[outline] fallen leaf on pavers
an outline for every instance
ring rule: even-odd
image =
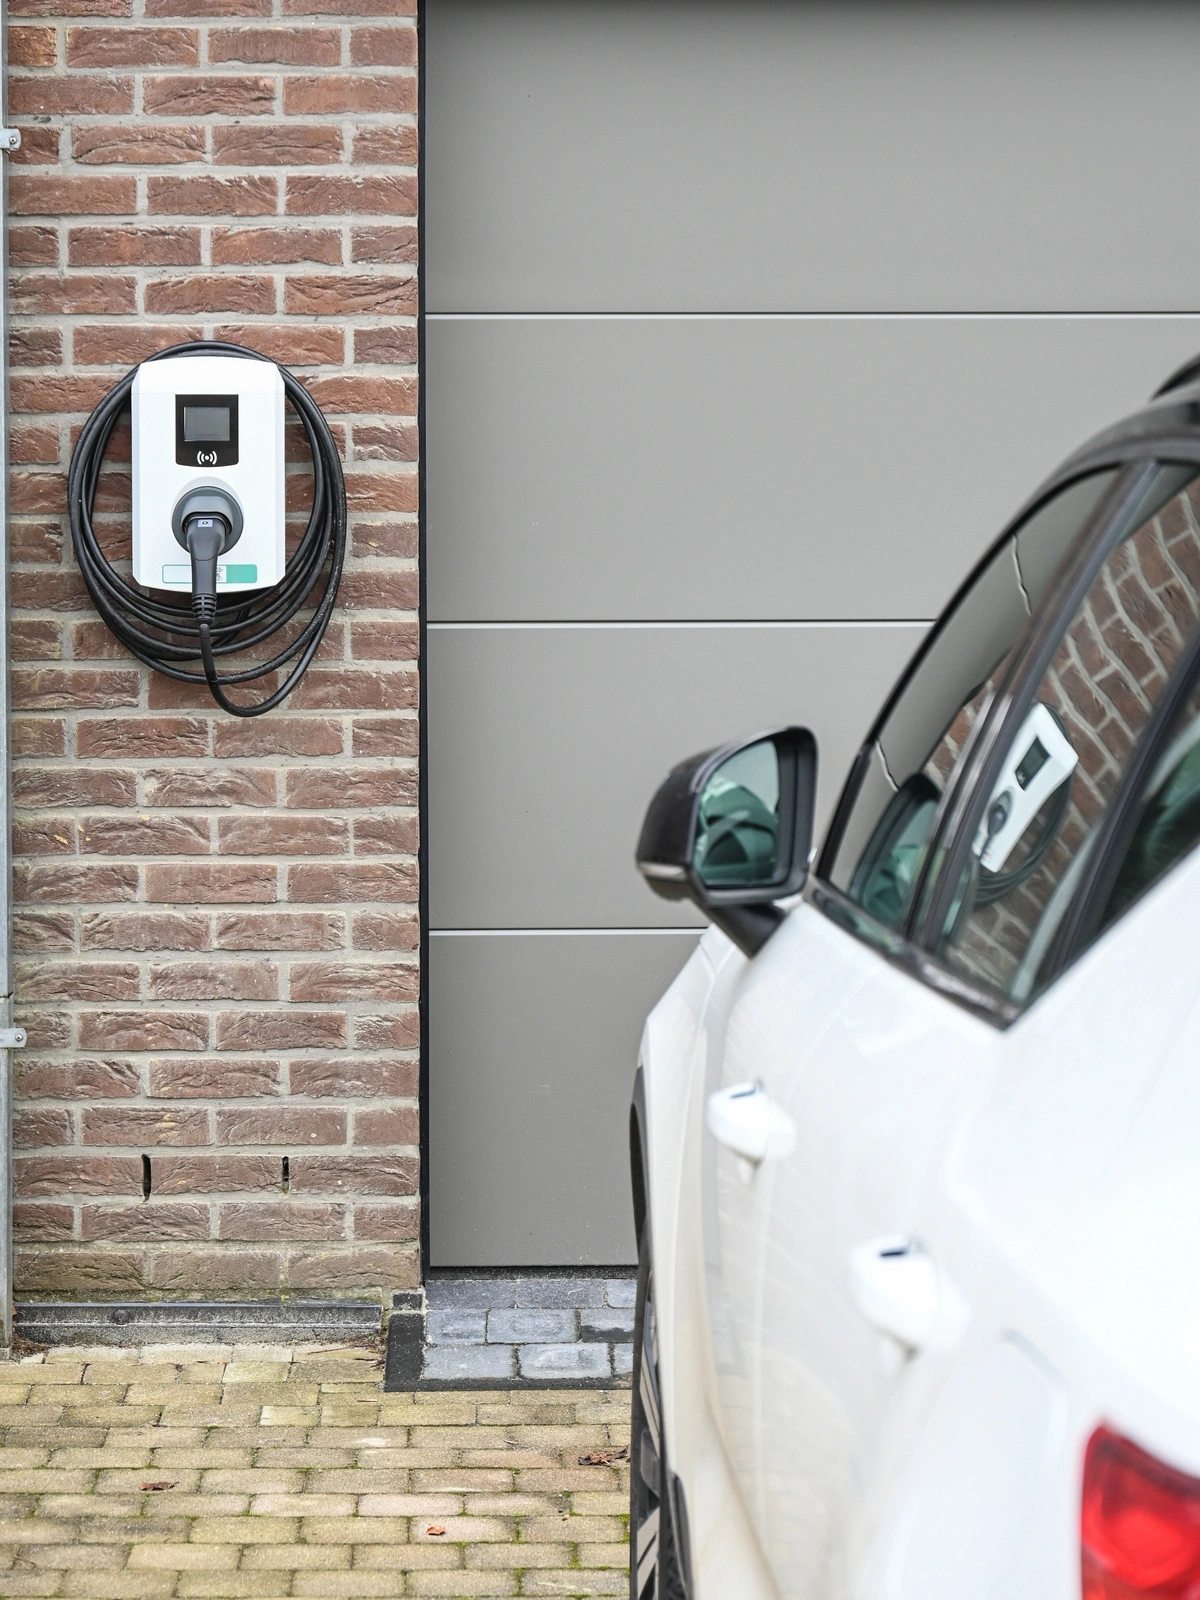
[[[579,1465],[609,1465],[621,1463],[628,1459],[628,1446],[620,1449],[594,1451],[579,1458]]]
[[[165,1480],[148,1480],[140,1482],[140,1490],[145,1491],[156,1492],[169,1490],[175,1487],[175,1481]]]
[[[441,1525],[429,1525],[425,1531],[428,1536],[444,1536],[446,1532],[446,1528]]]

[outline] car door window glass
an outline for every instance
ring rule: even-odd
[[[1133,824],[1096,930],[1101,933],[1200,842],[1200,683],[1193,688],[1167,735],[1161,755],[1152,767],[1136,805]]]
[[[1156,481],[1152,515],[1134,513],[1134,530],[1111,551],[1070,621],[1005,754],[1002,767],[971,827],[971,843],[946,924],[940,951],[950,966],[982,985],[1024,1000],[1034,990],[1053,937],[1085,873],[1097,830],[1153,710],[1200,617],[1200,484],[1178,485],[1186,469],[1164,468]]]
[[[898,929],[907,912],[942,792],[976,722],[1005,673],[1015,645],[1057,567],[1117,474],[1112,468],[1075,481],[1050,499],[999,547],[918,661],[884,723],[860,760],[857,790],[828,875],[832,884],[884,926]]]

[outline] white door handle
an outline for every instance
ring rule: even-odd
[[[910,1350],[920,1350],[931,1341],[942,1307],[942,1283],[935,1263],[918,1241],[908,1237],[896,1236],[875,1239],[851,1251],[851,1279],[855,1302],[866,1321]]]
[[[768,1158],[779,1159],[789,1154],[795,1146],[795,1126],[791,1118],[772,1102],[763,1087],[756,1083],[741,1083],[715,1092],[709,1096],[706,1105],[706,1124],[717,1141],[754,1165]]]

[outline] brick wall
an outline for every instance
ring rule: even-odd
[[[416,37],[411,0],[9,0],[9,114],[25,138],[10,174],[16,1001],[31,1044],[17,1059],[17,1288],[21,1297],[380,1293],[416,1281],[418,1217],[416,818]],[[326,411],[345,459],[352,534],[341,599],[317,665],[283,709],[246,723],[127,658],[95,618],[73,561],[64,514],[65,469],[82,418],[128,365],[158,346],[203,334],[243,341],[293,366]],[[101,491],[113,552],[128,555],[128,469],[117,464]],[[296,460],[288,504],[303,504],[303,469]]]

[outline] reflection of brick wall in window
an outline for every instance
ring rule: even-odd
[[[999,901],[977,908],[960,934],[957,961],[990,986],[1008,987],[1053,889],[1111,799],[1134,746],[1200,615],[1200,485],[1197,481],[1112,553],[1063,639],[1036,698],[1059,713],[1079,758],[1066,817],[1054,846],[1029,880]],[[1026,852],[1019,846],[1004,871],[1015,870]],[[1036,845],[1041,826],[1027,829],[1027,838]],[[1052,809],[1053,799],[1043,808],[1042,819]]]

